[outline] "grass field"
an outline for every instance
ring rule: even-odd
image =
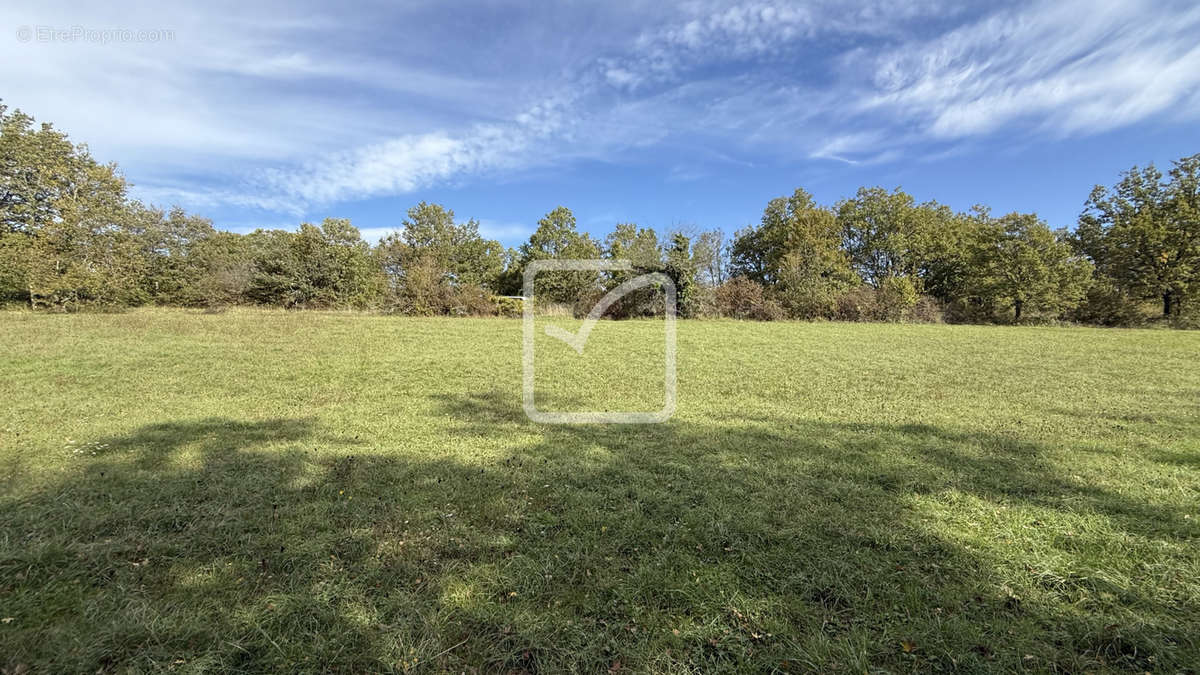
[[[678,413],[656,426],[538,426],[521,412],[521,323],[515,320],[432,319],[240,310],[221,315],[147,310],[118,315],[0,314],[0,618],[0,667],[64,672],[145,670],[502,671],[1098,671],[1127,669],[1195,672],[1200,654],[1200,332],[908,325],[680,322]],[[602,323],[580,361],[564,345],[539,342],[539,402],[557,406],[652,406],[662,392],[661,323]]]

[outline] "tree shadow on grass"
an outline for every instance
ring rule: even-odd
[[[0,627],[0,648],[10,668],[25,663],[48,670],[201,669],[360,671],[421,669],[502,671],[695,670],[1034,669],[1187,668],[1196,662],[1200,611],[1182,576],[1197,559],[1178,548],[1196,540],[1197,529],[1181,510],[1099,490],[1063,476],[1042,447],[1013,438],[963,433],[918,425],[832,424],[786,418],[636,426],[539,427],[526,422],[516,397],[494,393],[436,399],[460,439],[493,450],[435,457],[398,451],[382,455],[309,420],[242,421],[215,419],[156,424],[123,436],[93,441],[103,452],[52,487],[0,498],[0,602],[13,621]],[[1160,551],[1146,566],[1121,560],[1131,570],[1154,567],[1158,585],[1103,569],[1116,534],[1137,554]],[[1033,567],[1025,561],[1057,558],[1071,564]],[[1096,532],[1064,532],[1096,518]]]

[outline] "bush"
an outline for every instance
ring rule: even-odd
[[[876,311],[875,290],[868,286],[860,286],[849,291],[838,298],[835,303],[834,318],[841,321],[872,321]]]
[[[931,296],[924,295],[919,298],[917,302],[910,311],[910,320],[922,323],[942,323],[944,320],[945,313],[940,302]]]
[[[692,295],[692,316],[695,318],[718,318],[721,316],[716,301],[716,287],[704,285],[697,285],[693,288]]]
[[[1194,300],[1180,306],[1180,312],[1172,316],[1168,324],[1173,328],[1191,330],[1195,330],[1200,329],[1200,305]]]
[[[946,313],[941,304],[934,297],[918,295],[912,280],[905,278],[896,277],[886,280],[880,289],[865,286],[854,288],[838,297],[835,303],[834,318],[841,321],[881,322],[914,321],[918,322],[939,323],[943,321]]]
[[[777,299],[789,318],[805,320],[824,319],[829,319],[833,317],[836,311],[836,301],[839,293],[826,285],[812,284],[802,285],[798,284],[781,284],[773,295]]]
[[[920,295],[914,282],[910,277],[890,277],[885,279],[875,295],[875,310],[873,320],[894,322],[909,318],[911,311],[919,301]]]
[[[1111,280],[1101,277],[1096,279],[1087,292],[1082,303],[1070,314],[1070,319],[1077,322],[1107,326],[1137,326],[1146,324],[1148,316],[1143,303],[1131,297],[1113,284]]]
[[[464,284],[451,289],[448,295],[448,305],[445,313],[457,316],[495,316],[498,312],[498,308],[494,298],[489,291],[480,285],[472,284]]]
[[[413,275],[406,279],[406,284],[395,294],[386,310],[395,313],[419,316],[435,316],[439,315],[462,316],[495,316],[500,313],[499,300],[480,284],[465,284],[452,286],[443,282],[433,282],[430,278]],[[520,314],[520,301],[510,300],[517,304],[516,315]]]
[[[410,315],[427,316],[445,314],[454,304],[452,289],[444,282],[442,270],[427,261],[421,261],[407,269],[401,282],[390,299],[388,309],[393,312]]]
[[[605,312],[605,316],[616,319],[663,316],[665,311],[665,292],[659,287],[643,287],[626,294],[610,306]],[[577,318],[584,318],[606,294],[609,290],[596,288],[583,295],[574,305],[574,313]],[[677,312],[682,315],[681,299],[677,297]]]
[[[737,277],[716,288],[714,294],[714,303],[719,315],[730,318],[758,320],[776,320],[784,318],[784,311],[778,302],[766,297],[762,286],[744,277]]]
[[[492,299],[495,304],[497,315],[505,317],[519,317],[523,316],[524,308],[524,301],[520,299],[512,297],[494,296]]]

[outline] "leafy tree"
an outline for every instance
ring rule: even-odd
[[[142,304],[148,300],[141,282],[145,269],[139,241],[120,221],[114,222],[106,215],[85,213],[43,227],[31,240],[26,271],[30,303],[36,308],[47,308],[73,311],[90,307],[112,309]]]
[[[479,232],[479,222],[473,219],[456,224],[453,211],[440,205],[422,202],[408,210],[400,235],[390,235],[383,241],[383,246],[392,250],[397,262],[396,274],[403,276],[403,269],[424,259],[439,271],[447,284],[493,285],[502,271],[504,250],[498,242],[484,239]]]
[[[126,181],[111,166],[98,164],[83,155],[74,168],[75,174],[70,180],[72,191],[53,202],[54,219],[41,223],[33,234],[32,253],[28,269],[30,300],[34,306],[71,310],[87,307],[116,308],[140,304],[148,300],[141,281],[146,269],[137,233],[152,215],[139,204],[127,204],[125,200]]]
[[[589,235],[578,233],[576,219],[571,211],[560,205],[538,220],[538,227],[527,242],[520,247],[522,257],[526,262],[538,259],[583,259],[594,258],[599,255],[599,246]]]
[[[659,270],[662,266],[662,260],[657,233],[651,228],[639,228],[633,223],[619,223],[605,239],[606,256],[613,259],[629,259],[637,270]],[[624,273],[621,280],[634,273]]]
[[[245,295],[249,301],[260,304],[288,307],[302,306],[306,298],[302,286],[300,264],[291,243],[294,233],[279,229],[266,230],[258,229],[246,235],[247,251],[252,264],[252,274]]]
[[[1141,298],[1161,300],[1163,317],[1177,316],[1184,300],[1200,292],[1200,154],[1176,160],[1167,181],[1153,165],[1143,169],[1135,167],[1124,173],[1120,181],[1110,190],[1098,185],[1092,191],[1079,222],[1076,235],[1077,246],[1094,262],[1099,274],[1112,280],[1115,286]]]
[[[1032,311],[1055,314],[1071,309],[1079,303],[1086,291],[1091,278],[1091,264],[1073,253],[1066,231],[1055,232],[1033,214],[1011,213],[996,220],[982,213],[972,248],[972,263],[967,284],[971,295],[992,312],[1006,308],[1012,308],[1014,321],[1020,321],[1026,313]]]
[[[350,307],[365,308],[374,305],[382,291],[383,280],[369,247],[348,220],[331,218],[325,220],[320,227],[305,222],[295,233],[282,230],[258,230],[247,236],[253,270],[246,294],[251,301],[300,308]]]
[[[0,232],[0,304],[15,302],[25,304],[29,303],[31,295],[29,270],[31,258],[34,254],[34,237],[23,232]]]
[[[176,206],[166,214],[151,210],[145,224],[139,233],[146,262],[146,271],[143,281],[147,292],[157,303],[189,306],[208,304],[201,288],[203,278],[212,271],[197,263],[193,250],[204,240],[216,236],[217,232],[208,219],[188,214]]]
[[[94,196],[94,187],[115,187],[111,181],[89,170],[97,164],[89,155],[86,146],[72,144],[66,135],[47,122],[35,127],[33,118],[17,110],[11,112],[0,102],[0,231],[34,234],[45,225],[61,218],[61,210],[65,202],[73,198]],[[101,185],[91,186],[88,178],[100,181]],[[123,183],[120,187],[123,198]]]
[[[827,257],[830,250],[836,251],[840,242],[836,235],[833,215],[828,209],[818,206],[812,196],[802,189],[797,189],[791,196],[773,199],[768,203],[758,226],[747,228],[736,233],[731,249],[731,271],[736,276],[744,276],[759,283],[770,285],[778,281],[786,257],[798,248],[805,256],[821,249],[819,257]]]
[[[791,316],[802,318],[830,317],[837,296],[860,281],[850,267],[848,256],[840,247],[838,226],[834,214],[827,209],[812,207],[811,198],[801,207],[795,196],[788,208],[781,208],[780,200],[774,200],[764,215],[764,221],[787,218],[786,255],[778,262],[777,281],[777,293],[784,308]]]
[[[768,259],[774,256],[774,244],[762,227],[752,225],[735,231],[729,248],[730,256],[729,268],[731,279],[740,278],[760,286],[774,281]],[[778,251],[778,257],[782,258],[784,252]]]
[[[836,296],[857,281],[844,251],[837,219],[829,209],[818,206],[810,194],[798,188],[792,196],[773,199],[768,204],[758,226],[740,232],[732,245],[732,267],[736,273],[773,288],[785,310],[794,316],[806,318],[830,316]]]
[[[709,286],[717,286],[726,280],[726,268],[728,253],[724,239],[724,233],[718,229],[700,232],[694,239],[692,249],[692,256],[697,275],[697,282]]]
[[[618,223],[612,232],[605,239],[605,254],[613,260],[629,260],[635,269],[627,271],[615,270],[606,274],[605,286],[611,289],[641,274],[664,270],[663,256],[657,233],[651,228],[640,228],[634,223]],[[660,289],[645,287],[624,295],[609,311],[610,315],[617,318],[644,316],[661,313],[663,298]],[[586,298],[585,303],[596,298]]]
[[[215,307],[239,303],[248,299],[248,292],[255,272],[247,237],[231,232],[217,231],[207,236],[190,243],[188,253],[189,267],[195,271],[196,277],[192,286],[185,292],[186,304]]]
[[[944,303],[949,303],[961,298],[964,292],[964,283],[970,263],[969,247],[976,223],[968,214],[955,213],[949,207],[930,201],[916,206],[911,210],[910,231],[907,237],[907,255],[912,258],[906,269],[919,280],[920,284],[913,284],[914,289],[927,294]]]
[[[518,268],[523,276],[525,266],[534,260],[555,259],[597,259],[600,254],[600,247],[588,234],[578,232],[575,217],[569,209],[559,206],[538,221],[538,227],[527,242],[521,245],[518,255]],[[538,275],[534,293],[552,302],[573,304],[580,299],[593,293],[600,282],[598,275],[592,272],[551,272]]]
[[[325,294],[332,306],[363,308],[371,307],[378,301],[383,289],[382,276],[371,255],[370,246],[362,240],[359,230],[347,218],[326,218],[321,223],[319,240],[314,240],[314,250],[319,253],[315,263],[326,281]]]
[[[888,278],[902,276],[916,276],[917,263],[912,251],[917,228],[917,208],[912,197],[898,188],[891,192],[878,187],[860,188],[854,198],[841,201],[837,207],[837,218],[842,232],[843,244],[854,270],[871,286],[879,289]]]
[[[676,290],[677,311],[679,315],[686,318],[694,315],[694,300],[696,272],[692,256],[690,239],[684,233],[676,232],[671,237],[669,246],[665,250],[665,263],[663,271],[674,283]]]
[[[48,123],[34,129],[32,117],[0,105],[0,223],[5,235],[1,245],[5,259],[25,258],[0,277],[5,297],[27,301],[34,306],[73,310],[87,306],[118,307],[146,301],[140,282],[144,264],[135,236],[147,216],[144,208],[126,202],[126,182],[113,165],[102,165],[92,158],[85,145],[75,145]]]

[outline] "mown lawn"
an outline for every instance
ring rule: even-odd
[[[715,672],[720,671],[1192,671],[1200,664],[1200,333],[1053,328],[709,322],[679,323],[679,410],[669,423],[653,426],[538,426],[521,409],[521,323],[515,320],[431,319],[241,310],[219,315],[146,309],[122,315],[0,314],[0,668],[69,672],[176,670]],[[539,403],[614,409],[631,400],[648,409],[662,394],[660,322],[603,322],[580,358],[560,343],[539,341]]]

